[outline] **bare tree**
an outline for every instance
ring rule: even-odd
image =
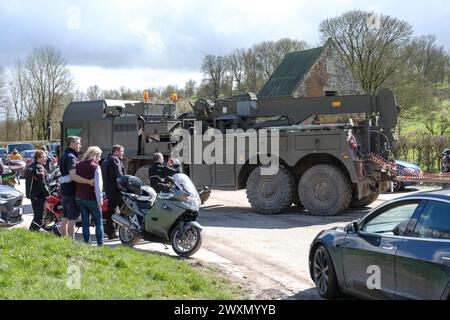
[[[235,49],[231,54],[226,57],[227,68],[232,76],[232,80],[236,85],[236,91],[240,94],[244,92],[244,88],[245,66],[245,59],[246,49]]]
[[[28,90],[25,71],[22,64],[19,61],[11,72],[10,93],[12,105],[15,113],[19,136],[19,140],[22,140],[23,136],[23,127],[26,121],[35,123],[34,110],[35,112],[34,106],[31,102],[30,91]]]
[[[0,65],[0,110],[6,108],[6,79],[5,73],[2,67]]]
[[[195,95],[196,93],[196,81],[192,79],[191,79],[187,81],[185,85],[184,92],[186,96],[188,99]]]
[[[259,78],[258,64],[256,55],[253,49],[248,49],[250,50],[247,50],[244,58],[245,64],[245,74],[246,88],[252,92],[258,92],[262,85],[262,82],[260,76]]]
[[[448,66],[450,61],[449,56],[445,51],[444,46],[436,46],[436,39],[435,35],[428,35],[413,39],[410,45],[411,53],[412,51],[410,62],[416,72],[416,75],[419,75],[421,80],[427,82],[435,84],[446,81],[446,69]]]
[[[103,98],[103,94],[101,89],[100,89],[98,85],[92,85],[94,86],[89,86],[86,91],[86,95],[88,100],[99,100]]]
[[[219,97],[221,88],[223,81],[226,65],[225,58],[221,56],[207,55],[204,59],[201,68],[201,70],[206,78],[206,83],[211,87],[212,91],[212,96],[216,99]]]
[[[356,10],[344,13],[342,16],[325,20],[320,24],[320,31],[324,39],[333,38],[349,66],[359,81],[363,89],[368,93],[375,93],[383,84],[397,69],[407,58],[401,54],[406,52],[401,50],[410,40],[412,29],[411,24],[386,15],[375,15],[374,13]]]
[[[38,120],[38,138],[43,140],[46,136],[52,121],[52,116],[57,108],[62,108],[65,98],[65,96],[69,94],[73,87],[72,75],[65,60],[59,51],[51,47],[35,48],[25,61],[24,67],[26,74],[26,79],[27,85],[30,91],[31,99],[36,108],[36,113]],[[32,136],[34,131],[32,127]]]

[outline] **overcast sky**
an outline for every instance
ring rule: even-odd
[[[164,86],[172,84],[184,87],[184,83],[191,78],[199,82],[201,75],[199,71],[203,57],[207,54],[224,55],[236,48],[247,48],[256,43],[267,40],[276,40],[286,37],[305,41],[313,46],[319,44],[320,38],[318,26],[324,19],[341,15],[345,11],[356,9],[380,12],[408,21],[413,27],[416,35],[436,34],[438,43],[450,49],[450,4],[443,0],[415,1],[317,0],[313,1],[299,0],[177,0],[164,1],[158,0],[102,1],[98,0],[82,1],[58,1],[0,0],[0,65],[7,69],[30,53],[34,47],[49,45],[59,49],[67,60],[79,89],[84,91],[88,86],[96,84],[103,88],[113,89],[123,86],[135,89]]]

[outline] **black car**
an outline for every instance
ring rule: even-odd
[[[22,217],[23,211],[22,203],[23,199],[23,194],[17,190],[11,187],[0,185],[0,227],[8,227],[22,223],[23,221]]]
[[[310,273],[320,295],[325,298],[335,298],[341,292],[369,299],[407,299],[450,300],[450,190],[441,190],[407,196],[388,202],[373,210],[363,218],[342,228],[337,228],[321,232],[311,244],[309,256]]]

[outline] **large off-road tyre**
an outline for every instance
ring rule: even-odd
[[[295,182],[290,172],[285,167],[280,167],[277,174],[273,175],[262,175],[261,172],[262,167],[257,167],[250,175],[247,181],[246,190],[247,197],[252,207],[256,209],[259,213],[268,215],[280,213],[288,208],[292,205],[295,191]]]
[[[367,196],[361,199],[357,199],[353,197],[350,203],[350,207],[353,208],[363,208],[371,204],[378,199],[379,195],[379,191],[374,191],[376,192],[372,192]]]
[[[151,166],[143,166],[136,171],[135,176],[144,182],[145,185],[150,186],[150,181],[148,171],[150,167]]]
[[[134,246],[141,240],[141,237],[137,234],[122,226],[119,226],[119,238],[122,243],[123,244],[127,246],[133,247]]]
[[[172,247],[176,254],[182,257],[187,257],[191,256],[197,252],[200,248],[202,243],[202,234],[200,229],[192,225],[187,225],[179,224],[172,232],[171,237],[171,241]]]
[[[339,295],[339,289],[335,270],[333,262],[327,250],[324,246],[320,245],[315,251],[313,256],[312,267],[313,280],[320,296],[324,298],[329,299],[337,298]]]
[[[307,211],[313,215],[322,216],[333,216],[338,214],[348,208],[352,197],[351,186],[349,179],[340,169],[332,165],[324,165],[313,166],[304,173],[299,182],[298,189],[300,200]]]

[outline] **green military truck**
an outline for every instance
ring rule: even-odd
[[[214,101],[200,99],[193,104],[191,112],[181,115],[176,114],[174,104],[162,105],[130,101],[117,101],[107,100],[71,103],[65,111],[62,122],[62,139],[69,135],[81,135],[83,145],[97,145],[107,153],[114,144],[122,144],[126,149],[128,172],[145,179],[153,152],[158,151],[169,156],[183,147],[181,154],[184,170],[198,187],[205,185],[215,189],[237,190],[245,188],[250,203],[256,211],[265,214],[279,213],[294,204],[302,207],[313,215],[336,215],[350,207],[364,207],[376,200],[380,192],[384,191],[392,177],[379,166],[371,160],[373,154],[388,159],[397,139],[394,132],[397,123],[398,109],[394,93],[389,90],[382,90],[376,95],[342,96],[311,98],[295,98],[259,99],[253,94]],[[212,152],[215,162],[210,159],[193,159],[196,153],[204,154],[212,149],[210,141],[214,141],[216,147]],[[278,166],[276,172],[266,175],[268,157]],[[261,145],[261,138],[266,138],[266,154],[254,149],[255,144]],[[213,129],[215,133],[214,139],[201,139]],[[333,123],[322,123],[325,117],[333,117]],[[271,153],[273,144],[277,144],[276,153]]]

